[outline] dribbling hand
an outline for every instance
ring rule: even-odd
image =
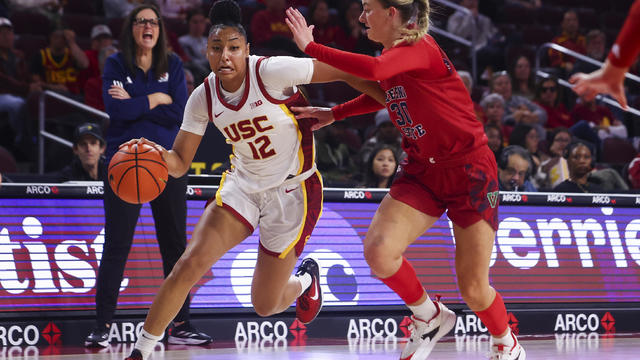
[[[156,143],[143,137],[142,138],[136,139],[132,139],[120,145],[119,148],[121,148],[127,146],[131,146],[135,144],[146,144],[156,149],[161,155],[163,159],[166,162],[168,158],[168,152],[163,146]]]
[[[291,107],[291,111],[295,114],[296,119],[313,118],[319,119],[317,120],[319,121],[311,126],[311,130],[314,131],[331,124],[335,121],[331,108],[305,106],[307,107]]]
[[[286,11],[287,17],[285,20],[293,35],[293,38],[300,50],[304,52],[307,45],[314,40],[313,33],[314,25],[308,26],[306,20],[302,14],[296,9],[290,7]]]

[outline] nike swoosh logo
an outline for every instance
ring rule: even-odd
[[[215,119],[216,118],[220,116],[224,111],[224,110],[219,113],[217,114],[214,114]]]
[[[289,193],[297,189],[297,186],[296,188],[290,189],[285,189],[285,193]]]
[[[430,332],[422,335],[421,337],[424,341],[427,337],[431,341],[433,338],[437,333],[439,329],[439,327],[436,328]]]
[[[317,281],[316,283],[315,281],[314,285],[315,289],[314,287],[315,292],[314,290],[314,295],[310,297],[312,301],[313,300],[317,300],[319,296]]]

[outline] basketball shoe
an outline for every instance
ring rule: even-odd
[[[319,266],[316,261],[311,258],[305,258],[297,269],[296,276],[300,276],[307,273],[311,276],[312,281],[310,285],[296,300],[296,316],[302,323],[307,324],[316,318],[322,307],[322,293],[320,285],[320,281]]]
[[[493,344],[491,348],[490,356],[490,360],[526,360],[526,354],[523,348],[519,343],[517,339],[513,333],[510,333],[514,341],[514,345],[510,346],[502,344]]]
[[[109,344],[109,329],[105,326],[100,327],[96,326],[86,338],[84,343],[85,347],[107,347]]]
[[[134,349],[131,353],[125,360],[144,360],[144,359],[141,353],[138,349]]]
[[[174,326],[171,330],[169,334],[168,340],[167,340],[169,344],[180,345],[203,345],[211,343],[213,340],[209,335],[200,332],[187,321],[182,324],[178,326]]]
[[[443,304],[440,300],[440,295],[433,302],[437,310],[434,316],[427,321],[416,317],[412,314],[409,328],[411,335],[401,355],[401,360],[423,360],[427,358],[433,349],[437,341],[445,335],[454,327],[456,319],[456,315]]]

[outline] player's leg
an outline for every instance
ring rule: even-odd
[[[506,308],[499,293],[493,289],[489,283],[489,265],[496,231],[483,219],[472,225],[464,228],[454,224],[454,233],[456,240],[456,272],[460,291],[463,298],[471,310],[475,312],[493,337],[493,343],[492,351],[493,355],[502,354],[496,358],[508,360],[524,360],[526,354],[509,328]]]
[[[411,336],[401,355],[401,359],[425,359],[430,353],[438,340],[449,332],[455,323],[455,314],[448,309],[437,299],[433,301],[429,298],[410,263],[403,256],[404,250],[437,221],[438,217],[428,215],[405,203],[387,195],[383,200],[372,221],[364,241],[365,257],[373,272],[388,286],[401,297],[413,312],[411,329]]]

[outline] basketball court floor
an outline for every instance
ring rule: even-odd
[[[159,344],[152,359],[175,360],[347,360],[365,360],[398,359],[404,344],[404,339],[387,338],[385,339],[340,339],[310,340],[303,346],[278,342],[248,343],[218,342],[206,347],[191,347]],[[582,360],[597,360],[604,359],[615,360],[640,359],[640,333],[632,334],[603,335],[596,333],[566,333],[547,336],[524,336],[520,339],[527,352],[527,359]],[[26,360],[47,359],[73,360],[80,359],[103,360],[122,360],[131,350],[133,344],[113,344],[109,347],[101,350],[68,347],[30,348],[0,348],[0,359],[22,359]],[[486,336],[480,335],[446,337],[436,346],[429,359],[440,360],[457,360],[488,359],[489,344]]]

